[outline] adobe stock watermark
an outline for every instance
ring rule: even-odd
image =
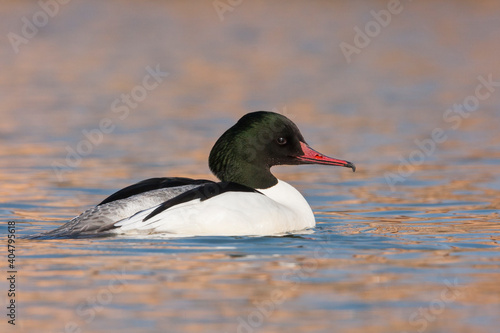
[[[434,154],[438,145],[444,142],[448,139],[447,131],[454,131],[459,129],[463,121],[471,116],[480,107],[480,101],[484,101],[490,97],[500,85],[500,81],[494,81],[490,73],[486,78],[480,74],[477,78],[478,83],[473,94],[465,97],[461,104],[455,104],[444,112],[442,118],[445,123],[450,125],[450,128],[446,129],[439,127],[434,128],[431,132],[429,137],[421,140],[415,138],[414,142],[417,147],[409,153],[407,157],[399,156],[400,161],[397,172],[386,172],[384,175],[386,182],[390,186],[391,191],[395,191],[395,185],[403,182],[416,171],[416,167],[424,163],[430,156]]]
[[[55,17],[59,12],[62,5],[68,4],[71,0],[39,0],[37,3],[41,10],[36,11],[30,18],[24,16],[21,18],[22,26],[20,34],[13,32],[8,32],[7,37],[15,54],[19,54],[21,45],[26,44],[38,34],[40,28],[44,27],[49,23],[50,19]]]
[[[218,16],[220,21],[223,22],[225,19],[224,15],[228,12],[232,12],[234,11],[236,7],[240,6],[243,2],[243,0],[213,0],[212,4]]]
[[[260,302],[253,302],[254,308],[246,317],[238,316],[237,318],[238,324],[236,328],[236,333],[252,333],[256,332],[264,325],[266,320],[271,317],[278,307],[287,300],[287,291],[293,291],[300,287],[299,283],[303,281],[308,277],[318,270],[319,260],[333,254],[333,250],[322,245],[315,247],[313,255],[300,264],[299,268],[283,273],[281,281],[290,282],[293,284],[285,289],[277,287],[270,292],[268,298]]]
[[[351,63],[353,54],[358,54],[371,43],[371,41],[381,33],[384,28],[388,27],[392,20],[393,16],[399,15],[403,11],[404,7],[400,0],[389,0],[385,9],[379,10],[380,11],[371,10],[370,13],[373,19],[369,21],[364,25],[364,29],[361,29],[358,25],[353,28],[355,33],[352,44],[342,41],[339,46],[343,54],[346,59],[347,63]]]
[[[434,299],[425,307],[421,307],[410,314],[408,321],[411,326],[419,333],[423,333],[432,322],[436,321],[438,317],[444,312],[447,306],[463,296],[468,287],[458,284],[458,280],[456,277],[453,283],[447,279],[443,283],[447,286],[440,292],[439,296]],[[401,333],[409,333],[407,330]]]
[[[78,317],[79,321],[70,321],[66,322],[63,329],[60,333],[80,333],[84,332],[82,326],[90,323],[95,319],[97,314],[102,311],[105,307],[112,302],[116,294],[123,292],[124,286],[128,281],[125,277],[124,268],[119,274],[113,274],[113,278],[108,283],[105,287],[100,288],[94,296],[89,296],[83,301],[76,306],[75,312]]]
[[[82,130],[83,139],[78,142],[74,148],[69,145],[65,146],[66,154],[64,163],[54,161],[51,166],[59,181],[63,181],[65,174],[80,165],[84,157],[90,155],[94,150],[98,146],[103,142],[105,134],[110,134],[115,130],[117,120],[122,121],[128,117],[132,109],[136,109],[140,103],[146,99],[149,93],[158,87],[168,75],[168,72],[161,71],[159,63],[154,68],[150,66],[145,67],[146,74],[143,78],[140,84],[133,87],[129,93],[123,93],[111,103],[110,108],[112,113],[112,117],[103,117],[95,128]]]

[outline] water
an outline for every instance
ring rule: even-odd
[[[209,150],[219,135],[246,112],[264,109],[284,113],[296,122],[310,145],[326,154],[354,162],[358,171],[320,166],[280,167],[273,169],[278,177],[294,185],[306,196],[317,216],[315,232],[289,237],[201,237],[171,240],[112,238],[38,241],[16,240],[17,314],[15,329],[2,314],[1,332],[496,332],[500,323],[500,217],[500,134],[498,45],[499,5],[495,2],[401,2],[402,10],[347,61],[339,45],[344,42],[354,45],[354,27],[363,27],[374,19],[370,11],[387,10],[387,2],[242,2],[219,17],[212,2],[152,1],[73,1],[64,5],[15,53],[7,37],[1,40],[0,194],[1,230],[7,234],[7,221],[15,219],[17,236],[53,229],[118,189],[145,178],[164,176],[211,178],[206,162]],[[23,16],[31,21],[42,8],[35,2],[0,3],[0,30],[5,37],[10,32],[22,34]],[[120,100],[123,93],[139,96],[131,105]],[[6,278],[0,280],[5,307],[8,301]],[[2,272],[7,270],[7,251],[2,249]],[[158,67],[169,75],[147,78]],[[454,104],[470,103],[460,111],[448,111]]]

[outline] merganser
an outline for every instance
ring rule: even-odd
[[[278,179],[271,173],[270,168],[277,165],[319,164],[348,167],[355,171],[355,165],[350,162],[325,156],[309,147],[295,124],[285,116],[273,112],[259,111],[246,114],[217,140],[209,155],[209,168],[221,182],[183,178],[151,178],[121,189],[57,229],[38,235],[32,238],[75,237],[90,237],[110,235],[152,235],[162,237],[208,236],[254,236],[277,235],[301,231],[316,226],[315,218],[311,208],[300,192],[286,182]]]

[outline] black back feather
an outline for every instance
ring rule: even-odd
[[[192,185],[215,184],[215,182],[209,180],[199,179],[194,179],[179,177],[163,177],[161,178],[150,178],[124,188],[116,192],[108,197],[98,204],[98,206],[114,201],[127,198],[135,195],[153,190],[165,188],[175,187],[187,185]]]

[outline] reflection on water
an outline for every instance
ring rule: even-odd
[[[18,332],[154,332],[495,332],[499,324],[500,302],[500,194],[500,152],[497,38],[499,5],[495,2],[402,2],[403,10],[347,63],[339,46],[343,41],[354,45],[355,27],[363,27],[374,18],[370,12],[387,9],[387,2],[244,2],[223,13],[222,22],[213,4],[176,1],[73,1],[63,6],[15,55],[7,37],[1,42],[0,111],[0,208],[3,231],[12,219],[20,236],[53,229],[118,189],[145,178],[169,175],[210,178],[206,160],[212,144],[222,132],[245,112],[263,109],[284,113],[297,123],[310,144],[326,154],[355,162],[357,173],[320,166],[276,167],[276,173],[302,191],[315,211],[318,224],[313,233],[287,237],[204,237],[168,240],[118,238],[34,241],[18,240]],[[29,20],[42,9],[36,2],[0,3],[0,31],[22,34],[23,15]],[[169,73],[154,89],[143,88],[149,67]],[[122,94],[137,97],[128,105]]]

